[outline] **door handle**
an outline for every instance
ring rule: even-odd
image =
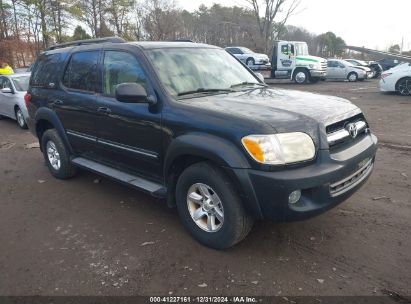
[[[107,107],[99,107],[97,110],[97,111],[102,113],[109,114],[111,113],[111,109]]]

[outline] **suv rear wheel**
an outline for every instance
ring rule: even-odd
[[[238,194],[234,189],[231,182],[219,168],[206,162],[201,162],[188,167],[181,175],[178,180],[176,190],[177,209],[183,224],[193,237],[203,244],[210,247],[218,249],[228,248],[239,242],[247,236],[251,229],[254,221],[244,210]]]
[[[42,137],[41,141],[43,153],[44,158],[51,173],[55,177],[61,179],[66,179],[71,177],[75,175],[76,171],[76,167],[73,166],[70,161],[70,155],[68,150],[63,143],[60,137],[55,129],[50,129],[45,131]]]

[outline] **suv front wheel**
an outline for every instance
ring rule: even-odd
[[[62,141],[60,137],[55,129],[50,129],[45,131],[42,137],[41,142],[42,149],[44,158],[49,169],[53,176],[60,179],[66,179],[71,177],[75,175],[76,171],[76,167],[73,166],[70,161],[70,155],[68,150]]]
[[[206,162],[202,162],[190,166],[182,173],[178,180],[176,190],[177,209],[183,224],[196,240],[207,246],[218,249],[228,248],[239,242],[247,236],[251,229],[253,224],[253,220],[244,210],[240,199],[231,182],[219,168]]]

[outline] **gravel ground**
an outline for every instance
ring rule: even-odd
[[[273,86],[340,96],[349,99],[362,108],[381,144],[377,156],[375,171],[365,186],[347,201],[323,215],[302,222],[282,224],[267,222],[259,222],[245,241],[227,251],[217,251],[200,246],[184,231],[175,210],[168,209],[165,203],[94,174],[83,171],[73,179],[63,181],[52,178],[47,169],[38,148],[28,148],[24,145],[37,141],[28,131],[20,130],[13,121],[6,119],[0,121],[0,295],[256,295],[388,295],[411,295],[411,131],[411,98],[379,93],[376,80],[357,83],[329,82],[303,86],[297,86],[288,82],[276,82]]]

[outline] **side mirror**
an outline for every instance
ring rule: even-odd
[[[260,80],[264,83],[265,82],[264,77],[261,73],[255,73],[255,74],[258,78]]]
[[[4,93],[14,94],[14,90],[13,90],[10,88],[5,88],[1,89],[1,92]]]
[[[123,83],[116,86],[115,95],[116,99],[120,102],[129,103],[143,103],[154,104],[155,100],[153,98],[149,97],[145,88],[141,85],[137,83]]]

